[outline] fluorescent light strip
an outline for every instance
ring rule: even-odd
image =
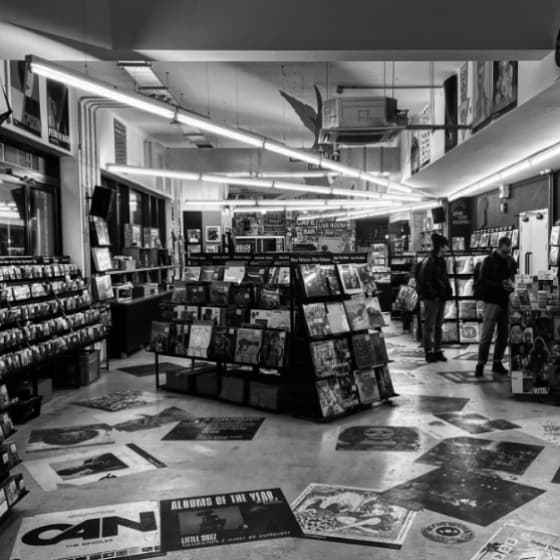
[[[194,199],[187,199],[183,202],[190,207],[204,207],[217,209],[225,207],[244,206],[265,206],[292,207],[298,209],[311,209],[309,208],[324,210],[331,209],[354,208],[364,208],[395,207],[402,206],[402,203],[380,201],[374,202],[350,201],[343,199],[262,199],[256,200],[248,199],[216,200]]]
[[[303,215],[299,215],[297,219],[299,221],[309,221],[322,219],[342,217],[347,215],[347,211],[342,211],[338,212],[332,212],[317,214]]]
[[[299,178],[316,178],[335,177],[339,174],[333,172],[325,171],[303,171],[285,172],[280,171],[276,172],[257,172],[253,173],[243,172],[231,172],[225,173],[217,172],[212,174],[220,175],[224,175],[228,177],[255,178],[276,178],[280,179]]]
[[[68,86],[77,88],[99,96],[104,97],[164,118],[187,125],[255,147],[264,149],[271,152],[338,172],[348,177],[359,178],[371,183],[385,187],[390,191],[403,192],[411,192],[415,189],[409,186],[393,183],[370,173],[325,159],[320,156],[303,151],[290,148],[282,144],[237,128],[220,125],[203,116],[193,113],[182,108],[175,108],[163,103],[132,92],[128,93],[120,91],[113,86],[99,81],[61,66],[53,64],[34,56],[27,56],[26,60],[30,63],[30,67],[33,72]]]
[[[402,206],[398,208],[389,208],[382,210],[348,212],[346,217],[337,219],[337,221],[343,221],[362,218],[396,213],[406,211],[412,211],[429,209],[438,206],[439,202],[430,202],[428,203],[418,204],[414,205]]]

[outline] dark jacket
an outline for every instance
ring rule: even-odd
[[[427,299],[432,300],[438,298],[444,300],[450,299],[452,291],[448,275],[445,258],[435,256],[433,252],[419,264],[419,269],[417,277],[417,291],[422,299]]]
[[[480,281],[484,288],[484,302],[496,304],[502,307],[507,308],[509,301],[509,296],[510,292],[503,287],[504,280],[513,279],[516,271],[516,266],[515,261],[511,257],[503,258],[494,251],[489,256],[484,259],[480,273]]]

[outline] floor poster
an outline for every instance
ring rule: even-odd
[[[192,415],[180,408],[176,407],[169,407],[153,414],[142,413],[138,412],[132,413],[128,413],[129,418],[115,424],[112,427],[119,431],[133,432],[137,431],[157,428],[172,423],[192,418]]]
[[[111,426],[104,424],[90,424],[89,425],[62,427],[64,428],[52,428],[36,430],[32,430],[30,436],[27,448],[27,452],[43,451],[76,447],[97,445],[114,443]]]
[[[432,395],[411,395],[413,394],[404,395],[401,393],[400,398],[394,404],[400,411],[406,408],[418,413],[428,413],[435,414],[443,412],[461,411],[466,406],[470,399],[466,398],[452,397]]]
[[[292,504],[292,509],[305,536],[315,538],[395,548],[401,548],[414,519],[414,512],[406,508],[386,502],[378,493],[372,490],[334,485],[310,484]]]
[[[482,526],[487,526],[544,493],[544,490],[473,472],[467,472],[455,469],[439,468],[417,478],[410,480],[382,493],[383,497],[392,503],[396,503],[415,510],[425,508],[444,515]]]
[[[437,374],[454,383],[459,384],[474,384],[497,383],[509,383],[510,379],[507,375],[503,375],[493,374],[495,375],[486,374],[482,377],[474,377],[474,367],[473,370],[461,371],[436,371]]]
[[[560,415],[553,416],[541,417],[526,420],[521,420],[517,422],[520,425],[523,432],[551,444],[560,445]]]
[[[161,440],[187,441],[192,440],[200,441],[207,440],[251,440],[254,436],[264,420],[264,417],[209,417],[205,418],[196,418],[182,421],[176,426],[166,435]]]
[[[471,434],[479,434],[491,432],[497,430],[508,430],[519,429],[521,426],[503,419],[492,420],[482,415],[475,413],[445,412],[436,414],[435,416]]]
[[[154,501],[142,501],[70,511],[42,514],[24,518],[20,526],[10,560],[50,560],[122,558],[137,559],[159,556],[161,536],[160,532],[159,505]]]
[[[41,487],[47,491],[56,490],[57,486],[62,484],[83,485],[106,479],[119,477],[164,467],[165,465],[134,444],[129,444],[106,447],[78,452],[71,454],[51,457],[39,460],[23,462],[25,466]]]
[[[161,501],[162,548],[163,552],[275,538],[300,536],[301,532],[292,512],[281,490],[277,488],[167,500]]]
[[[110,412],[153,404],[157,400],[155,394],[136,390],[129,390],[127,391],[119,391],[96,397],[83,401],[76,401],[73,404],[90,408],[99,409]]]
[[[341,430],[336,446],[337,450],[380,451],[417,451],[420,447],[420,435],[417,428],[409,427],[381,426],[352,426]]]

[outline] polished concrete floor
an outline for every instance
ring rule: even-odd
[[[22,518],[34,514],[150,499],[154,500],[266,488],[280,487],[290,502],[313,482],[384,490],[434,468],[413,462],[424,451],[438,443],[436,438],[426,434],[422,436],[422,448],[417,452],[396,452],[336,451],[335,446],[340,428],[359,425],[419,426],[425,411],[417,410],[415,394],[470,398],[462,412],[476,412],[487,416],[515,421],[560,414],[559,407],[531,402],[519,402],[510,396],[507,383],[498,381],[477,383],[458,383],[436,372],[472,372],[475,362],[452,357],[477,349],[473,346],[447,349],[448,363],[433,365],[415,363],[419,358],[396,356],[406,350],[413,356],[418,345],[408,336],[395,333],[387,338],[394,386],[401,397],[394,399],[393,406],[382,406],[325,425],[279,414],[258,412],[251,409],[196,397],[157,392],[158,409],[176,406],[195,416],[262,416],[266,418],[252,441],[222,441],[184,442],[160,441],[169,430],[169,425],[157,429],[130,433],[119,432],[118,442],[135,442],[166,464],[166,468],[76,487],[62,486],[55,491],[44,491],[26,470],[25,461],[38,459],[38,453],[25,453],[30,430],[39,428],[111,422],[111,413],[73,405],[73,401],[124,389],[139,389],[155,392],[154,377],[138,377],[118,371],[119,367],[145,363],[153,359],[151,354],[140,352],[126,359],[111,361],[111,371],[103,373],[101,379],[88,387],[58,392],[44,408],[40,417],[20,427],[13,438],[25,462],[14,471],[24,473],[30,493],[0,526],[0,559],[8,559]],[[258,559],[321,560],[346,558],[367,559],[441,559],[468,560],[488,540],[504,521],[560,534],[559,510],[560,484],[550,483],[560,464],[560,447],[548,443],[544,450],[518,481],[546,491],[543,495],[486,527],[465,523],[475,534],[470,542],[459,544],[441,544],[424,538],[421,529],[433,523],[453,519],[428,510],[418,511],[402,549],[398,550],[306,539],[288,538],[171,553],[166,556],[171,559]],[[546,445],[541,441],[519,429],[482,434],[487,438]],[[52,451],[45,455],[57,456],[64,452]],[[132,408],[131,413],[142,412]]]

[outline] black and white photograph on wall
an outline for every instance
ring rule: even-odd
[[[159,504],[155,500],[99,506],[85,509],[41,514],[23,519],[9,560],[62,560],[82,558],[122,558],[133,559],[160,556],[160,546],[161,536],[159,526]],[[101,530],[91,528],[100,528],[101,519],[114,520],[118,521],[114,531],[109,531],[100,538]],[[66,532],[53,531],[53,527],[70,529]]]
[[[504,60],[493,62],[493,82],[492,113],[493,117],[497,117],[510,110],[516,107],[518,95],[518,61],[511,61]]]
[[[13,110],[12,119],[14,125],[38,136],[42,135],[41,113],[39,83],[39,76],[31,72],[30,65],[24,61],[9,61],[10,77],[10,94],[12,109]]]
[[[221,240],[221,227],[218,225],[212,225],[206,226],[205,233],[205,241],[208,243],[219,243]]]
[[[473,132],[480,129],[488,123],[491,117],[492,105],[492,75],[493,63],[486,61],[474,61],[473,112],[472,126]]]
[[[65,85],[55,81],[46,79],[47,101],[48,133],[49,143],[56,145],[70,151],[70,135],[69,112],[69,90]]]
[[[187,229],[187,243],[190,244],[200,244],[201,242],[201,230],[199,229]]]

